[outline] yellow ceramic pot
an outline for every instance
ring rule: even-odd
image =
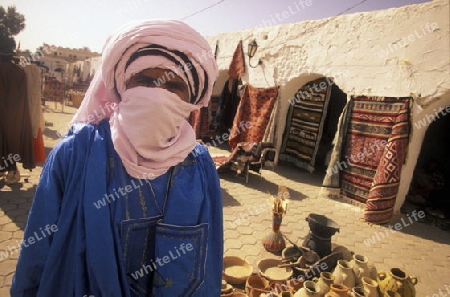
[[[416,277],[407,276],[403,270],[399,268],[393,268],[388,272],[384,272],[382,271],[378,273],[378,281],[380,290],[382,294],[389,290],[399,293],[403,297],[415,297],[416,295],[415,286],[418,281]]]

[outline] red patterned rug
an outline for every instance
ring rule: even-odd
[[[234,119],[232,128],[230,132],[229,143],[232,150],[241,142],[254,142],[258,143],[262,141],[278,96],[279,87],[266,88],[255,88],[249,85],[247,85],[241,99]]]
[[[209,128],[209,122],[208,107],[203,107],[198,110],[194,110],[190,115],[188,118],[188,122],[190,123],[194,130],[196,134],[196,138],[201,138],[205,136],[211,136],[211,132]]]
[[[399,185],[401,169],[404,162],[409,138],[409,115],[411,98],[371,97],[357,97],[352,99],[354,104],[351,113],[344,149],[344,157],[340,163],[342,168],[341,185],[342,194],[346,197],[365,203],[364,220],[375,223],[385,223],[391,218]]]
[[[245,60],[243,48],[242,39],[238,44],[237,48],[235,50],[231,63],[230,63],[228,72],[229,76],[235,79],[239,79],[245,72]]]

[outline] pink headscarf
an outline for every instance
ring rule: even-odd
[[[136,178],[153,178],[163,174],[171,167],[184,160],[195,146],[195,133],[187,121],[183,119],[182,123],[173,123],[173,128],[157,127],[161,120],[168,117],[181,118],[192,111],[208,105],[214,83],[218,75],[217,65],[210,47],[206,40],[196,31],[183,22],[177,21],[146,21],[129,23],[108,39],[103,47],[102,64],[93,79],[81,106],[73,118],[72,123],[98,123],[105,118],[110,118],[111,132],[114,146],[129,174]],[[154,89],[149,92],[139,88],[133,91],[126,89],[126,82],[135,74],[149,68],[161,68],[171,70],[183,79],[188,86],[192,102],[186,103],[166,90]],[[163,128],[173,134],[169,139],[161,139],[153,130]],[[155,98],[162,96],[168,100],[160,100],[159,105],[141,98],[150,94]],[[154,111],[153,106],[160,107],[170,114]],[[146,115],[142,110],[148,110],[150,115]],[[124,103],[122,96],[128,97]]]

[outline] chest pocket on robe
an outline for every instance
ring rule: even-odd
[[[208,234],[208,223],[192,226],[180,226],[163,224],[160,216],[150,218],[134,219],[122,222],[122,244],[125,267],[131,291],[133,297],[162,296],[192,296],[204,281],[207,242]]]

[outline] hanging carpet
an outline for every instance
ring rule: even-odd
[[[240,142],[254,142],[258,143],[262,141],[266,132],[278,96],[279,87],[263,88],[256,88],[248,84],[245,88],[244,93],[240,101],[236,114],[234,118],[233,125],[230,132],[229,143],[232,151]]]
[[[196,134],[196,138],[199,139],[206,136],[211,136],[209,124],[209,112],[208,107],[203,107],[199,109],[192,111],[187,120],[190,123],[194,130]]]
[[[337,145],[342,147],[341,152],[334,150],[332,160],[328,166],[327,175],[324,180],[324,186],[336,186],[336,176],[339,176],[340,188],[340,193],[343,199],[347,199],[359,202],[365,205],[364,219],[369,222],[376,223],[387,223],[392,216],[399,185],[401,169],[405,160],[409,136],[410,127],[409,118],[411,98],[373,97],[361,97],[352,98],[349,104],[347,119],[347,127],[344,128],[343,143]],[[340,157],[335,155],[341,153]]]
[[[228,156],[214,156],[213,159],[219,173],[241,168],[246,170],[246,174],[248,179],[248,170],[253,170],[258,172],[268,164],[274,163],[275,155],[275,149],[273,143],[264,141],[268,136],[268,130],[271,130],[271,122],[276,118],[273,114],[276,110],[275,106],[278,96],[279,87],[263,88],[257,88],[247,85],[240,101],[232,127],[229,131],[229,140],[228,138],[232,153]]]
[[[280,152],[279,160],[290,162],[301,168],[308,170],[309,172],[313,172],[315,167],[315,162],[321,139],[331,92],[331,87],[333,83],[329,78],[320,78],[306,84],[300,88],[290,102],[285,128],[283,135],[283,141]],[[317,86],[326,86],[319,88]]]
[[[238,79],[242,77],[245,72],[245,61],[242,40],[240,40],[237,47],[234,52],[232,60],[229,66],[228,73],[231,78]]]

